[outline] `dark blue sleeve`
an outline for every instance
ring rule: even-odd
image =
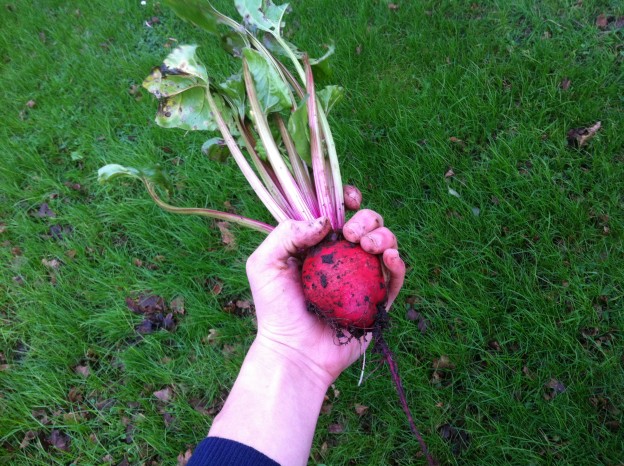
[[[267,456],[251,447],[232,440],[216,437],[208,437],[201,442],[196,448],[187,466],[281,466]]]

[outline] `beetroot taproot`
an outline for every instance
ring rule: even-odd
[[[313,311],[321,315],[328,321],[338,327],[358,333],[357,330],[372,330],[375,324],[379,307],[385,303],[387,292],[380,257],[366,252],[358,245],[342,239],[336,239],[334,235],[310,250],[302,265],[302,278],[304,294]]]

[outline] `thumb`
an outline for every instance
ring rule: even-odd
[[[256,266],[286,268],[288,259],[299,252],[302,249],[306,249],[319,243],[329,232],[331,228],[330,221],[325,217],[309,221],[303,221],[287,220],[281,223],[273,230],[256,250],[248,260]]]

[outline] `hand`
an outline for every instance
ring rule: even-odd
[[[256,343],[266,347],[308,370],[324,384],[328,386],[367,349],[370,337],[360,340],[352,339],[348,344],[338,344],[335,330],[307,310],[301,283],[299,252],[317,244],[330,232],[329,220],[322,218],[311,222],[290,220],[282,223],[272,232],[250,257],[247,263],[247,273],[256,309],[258,324]],[[384,227],[382,217],[373,210],[360,210],[344,225],[343,234],[347,240],[360,244],[365,251],[374,254],[380,254],[389,277],[387,305],[388,310],[404,282],[405,266],[397,250],[397,240],[390,230]]]

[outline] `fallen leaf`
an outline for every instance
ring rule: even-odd
[[[569,90],[569,89],[571,85],[571,80],[567,77],[563,79],[560,84],[560,88],[565,91]]]
[[[177,458],[177,466],[186,466],[190,460],[192,455],[192,451],[190,448],[185,451],[187,452],[180,453]]]
[[[170,304],[170,309],[176,314],[185,315],[184,298],[183,296],[178,296],[172,300]]]
[[[47,203],[42,203],[44,204],[41,204],[37,212],[32,215],[39,218],[45,218],[47,217],[54,218],[56,217],[56,213],[51,209]]]
[[[388,3],[388,8],[393,11],[397,11],[399,9],[399,5],[394,3],[390,3],[389,5]]]
[[[440,369],[448,369],[452,370],[456,367],[454,363],[452,363],[447,355],[443,355],[438,358],[435,358],[433,362],[433,368],[437,370]]]
[[[216,341],[219,335],[218,331],[216,329],[212,328],[210,329],[209,330],[208,335],[202,338],[202,343],[212,344]]]
[[[368,406],[363,405],[359,404],[355,404],[354,407],[355,411],[358,416],[362,416],[368,412],[369,408]]]
[[[466,146],[463,140],[460,139],[456,137],[453,136],[449,138],[449,141],[458,145],[463,148],[467,147]]]
[[[36,106],[36,101],[31,99],[26,104],[27,107],[32,109],[33,108]]]
[[[71,440],[69,436],[63,433],[59,430],[54,429],[51,433],[46,439],[47,443],[55,448],[65,451],[69,451],[70,447]]]
[[[445,174],[445,178],[455,177],[455,173],[451,167]]]
[[[236,244],[234,236],[229,229],[231,223],[225,222],[217,222],[217,225],[221,233],[221,240],[224,245],[229,249],[234,248]]]
[[[97,402],[95,406],[99,411],[103,411],[107,410],[111,408],[116,404],[116,400],[112,398],[108,398],[110,399],[105,399]]]
[[[90,369],[88,366],[84,365],[78,365],[74,367],[74,372],[86,378],[90,375]]]
[[[328,426],[328,429],[329,433],[334,434],[343,433],[345,429],[343,424],[338,423],[333,423]]]
[[[138,333],[143,334],[150,334],[154,332],[154,326],[151,321],[150,319],[144,319],[141,323],[136,326],[135,329]]]
[[[593,138],[598,131],[601,127],[601,122],[599,121],[593,125],[589,127],[585,127],[575,128],[568,131],[567,136],[567,140],[569,145],[573,147],[581,147],[587,143],[591,138]]]
[[[42,264],[47,268],[51,270],[58,270],[61,264],[61,262],[57,259],[46,260],[45,258],[41,260]]]
[[[463,429],[459,429],[452,425],[447,423],[440,427],[438,431],[443,440],[451,443],[451,451],[454,456],[458,456],[468,447],[470,440],[470,436]]]
[[[108,454],[101,458],[101,461],[105,463],[113,463],[114,460],[113,459],[112,455]]]
[[[236,306],[240,309],[250,309],[252,305],[250,301],[248,300],[237,300],[236,302]]]
[[[325,400],[322,405],[321,408],[320,412],[323,414],[330,414],[333,408],[333,404],[331,403],[327,400]]]
[[[19,449],[23,449],[29,446],[30,442],[36,438],[38,434],[34,431],[30,430],[26,432],[24,437],[20,444]]]
[[[608,25],[608,19],[606,15],[604,14],[600,14],[596,19],[595,24],[598,28],[602,29],[606,29]]]
[[[76,402],[80,402],[83,400],[83,396],[81,391],[80,388],[76,387],[72,387],[69,391],[67,396],[68,400],[69,401],[73,403]]]
[[[459,198],[461,198],[461,196],[457,191],[452,188],[448,187],[448,193],[453,196]]]
[[[551,391],[544,394],[544,399],[548,401],[553,399],[558,395],[566,391],[566,388],[564,384],[555,378],[551,378],[544,386]]]
[[[5,233],[7,230],[7,225],[4,223],[0,223],[0,234]]]
[[[64,225],[57,224],[50,226],[49,231],[50,236],[54,239],[59,241],[63,239],[67,236],[70,236],[73,232],[73,227],[69,225]]]
[[[154,396],[161,401],[166,403],[169,402],[172,396],[172,390],[168,387],[165,388],[161,390],[160,390],[153,393]]]
[[[167,412],[163,413],[163,418],[165,425],[165,427],[169,427],[174,423],[175,419],[175,417],[170,413]]]
[[[362,53],[363,48],[361,44],[357,45],[357,46],[355,50],[356,54],[359,55]]]

